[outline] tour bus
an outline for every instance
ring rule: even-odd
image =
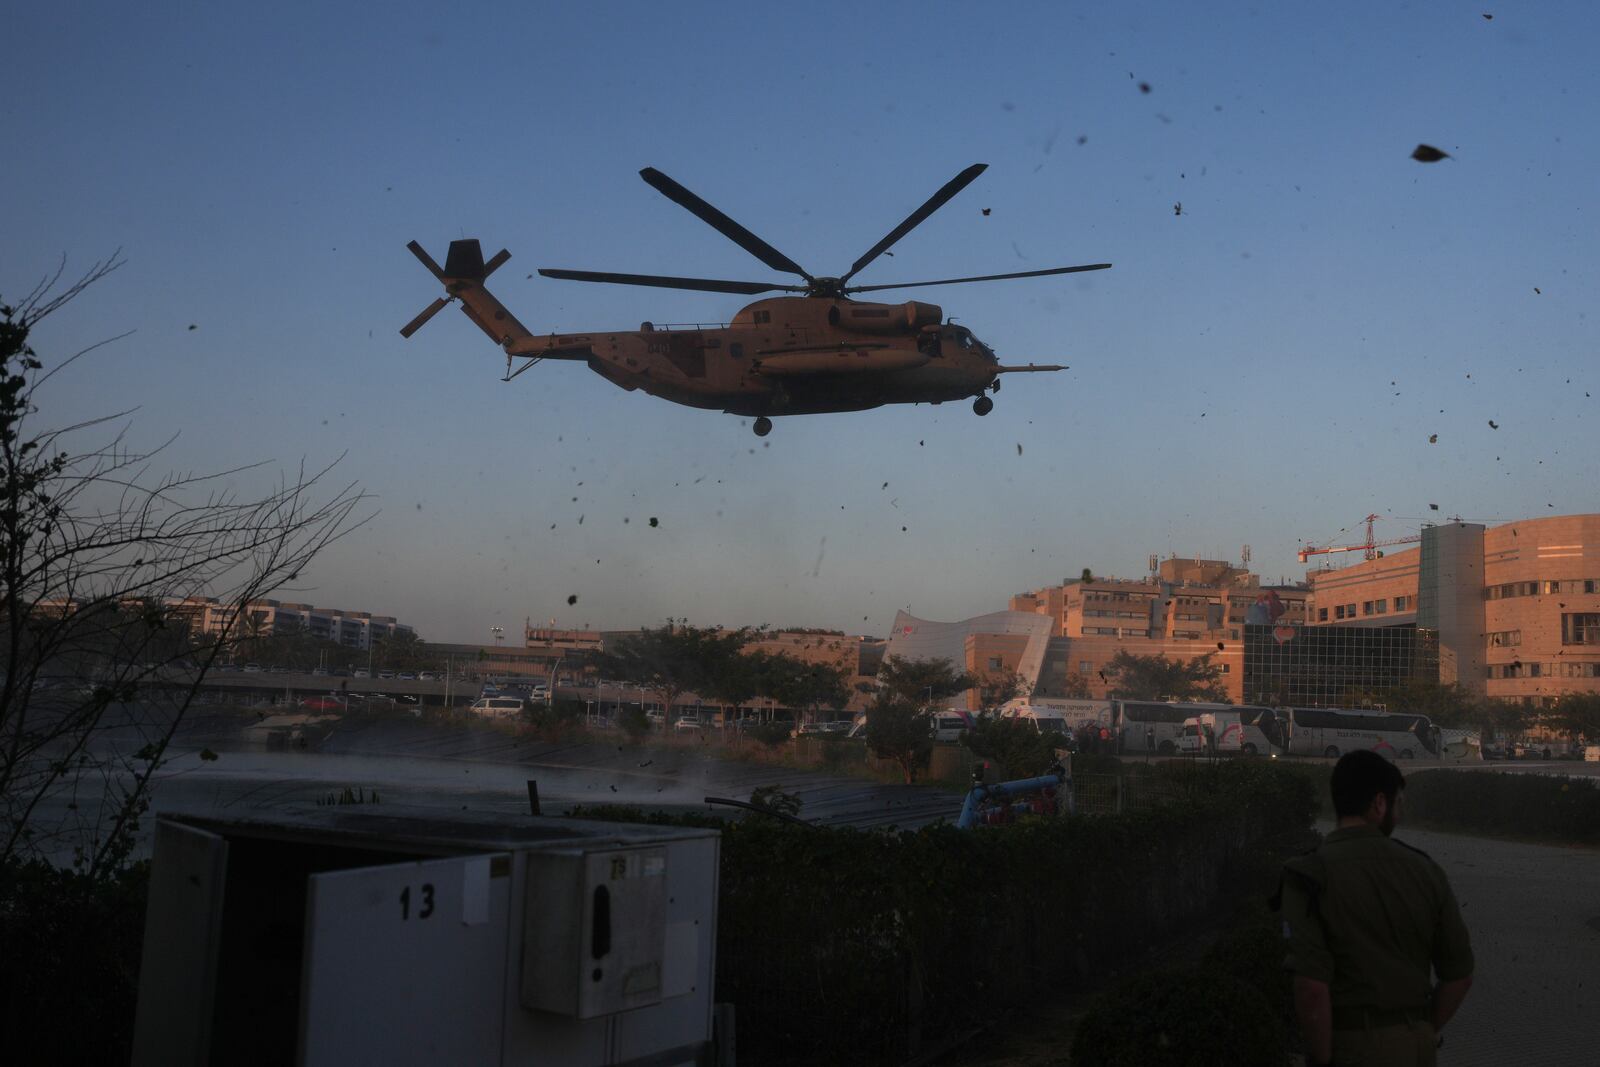
[[[1332,759],[1352,750],[1370,749],[1394,759],[1440,758],[1440,732],[1425,715],[1393,714],[1377,710],[1293,707],[1279,710],[1278,714],[1284,717],[1288,742],[1287,750],[1291,755],[1320,756]]]
[[[1146,701],[1116,700],[1112,702],[1112,733],[1116,750],[1121,753],[1135,754],[1150,751],[1160,755],[1173,755],[1179,751],[1185,720],[1195,714],[1195,705],[1189,704]]]
[[[1280,755],[1284,752],[1283,735],[1278,712],[1267,707],[1195,704],[1189,704],[1189,709],[1205,709],[1185,721],[1178,749],[1186,754]]]

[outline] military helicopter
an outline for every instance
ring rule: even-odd
[[[741,309],[728,324],[714,327],[642,325],[634,331],[535,335],[484,287],[485,280],[511,257],[504,249],[485,262],[477,239],[451,241],[443,270],[415,240],[407,246],[446,290],[399,332],[407,339],[448,303],[459,300],[463,312],[506,352],[506,382],[545,359],[581,361],[613,384],[689,406],[754,417],[754,433],[767,436],[774,416],[865,410],[892,403],[934,403],[974,397],[973,411],[981,416],[991,412],[1002,374],[1067,370],[1059,365],[1001,366],[993,351],[965,327],[946,321],[940,306],[916,301],[894,304],[858,302],[851,293],[1024,278],[1107,269],[1107,263],[908,283],[851,285],[851,279],[978,177],[988,165],[979,163],[964,169],[852,264],[841,277],[815,276],[694,193],[653,167],[639,171],[644,181],[771,268],[799,276],[804,284],[724,280],[542,268],[537,273],[548,278],[749,295],[773,292],[800,294],[762,299]]]

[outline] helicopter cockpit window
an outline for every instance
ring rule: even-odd
[[[926,331],[919,335],[917,341],[918,350],[923,354],[933,358],[941,357],[940,335],[935,331]]]

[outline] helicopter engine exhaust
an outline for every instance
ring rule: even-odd
[[[828,324],[857,332],[880,334],[916,333],[925,327],[938,325],[942,320],[942,307],[917,301],[909,301],[902,305],[862,304],[837,304],[828,310]]]

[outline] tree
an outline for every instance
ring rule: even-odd
[[[850,693],[847,683],[848,674],[844,669],[808,662],[783,653],[761,655],[757,671],[759,692],[792,711],[797,726],[807,719],[814,719],[817,710],[825,706],[840,708],[848,702]]]
[[[973,679],[956,671],[948,660],[910,660],[890,655],[879,668],[877,679],[879,687],[876,698],[867,711],[863,734],[870,750],[879,758],[892,760],[900,766],[907,784],[914,782],[916,771],[925,764],[931,751],[932,704],[939,700],[972,687]]]
[[[425,668],[430,665],[430,654],[424,641],[411,631],[398,629],[376,638],[373,643],[372,658],[375,667],[399,671],[413,671]]]
[[[0,301],[0,641],[6,656],[0,687],[0,862],[69,856],[90,877],[110,875],[126,860],[149,802],[151,782],[213,663],[242,639],[244,604],[296,579],[325,547],[366,520],[356,515],[366,497],[353,485],[325,489],[332,467],[283,476],[261,497],[242,496],[223,486],[256,468],[160,477],[149,473],[165,445],[143,451],[128,444],[127,411],[64,427],[37,426],[40,387],[94,348],[86,349],[48,369],[28,342],[34,327],[122,265],[115,255],[62,289],[60,269],[14,305]],[[214,597],[205,630],[195,627],[197,604]],[[104,795],[80,806],[75,799],[92,788]]]
[[[1226,703],[1232,702],[1220,681],[1222,673],[1221,666],[1213,662],[1211,652],[1187,661],[1168,659],[1164,654],[1140,655],[1121,650],[1113,657],[1104,671],[1111,682],[1110,697],[1126,699],[1170,701],[1200,701]]]
[[[1064,698],[1073,699],[1091,699],[1092,693],[1087,678],[1082,674],[1076,671],[1071,671],[1066,674],[1061,687],[1061,694]]]
[[[1487,700],[1455,683],[1443,683],[1414,678],[1400,685],[1382,689],[1357,689],[1346,694],[1343,703],[1356,707],[1381,705],[1388,712],[1425,715],[1437,726],[1454,729],[1481,727],[1491,724],[1497,715]]]
[[[976,675],[974,687],[977,691],[979,706],[982,711],[995,711],[1012,700],[1030,695],[1033,687],[1019,672],[1007,670]]]
[[[975,683],[971,676],[957,672],[948,659],[908,659],[897,656],[887,656],[875,676],[879,692],[887,691],[908,703],[926,707],[940,700],[971,688]]]
[[[1024,679],[1013,671],[984,680],[978,687],[981,706],[972,726],[962,737],[962,742],[978,756],[997,761],[1009,777],[1026,777],[1044,773],[1056,760],[1055,749],[1067,746],[1067,739],[1058,733],[1041,734],[1032,720],[1018,717],[1002,717],[1000,710],[1008,701],[1027,693],[1029,687]]]
[[[1569,693],[1559,698],[1548,719],[1554,727],[1569,736],[1592,744],[1600,740],[1600,693]]]
[[[664,715],[670,720],[673,706],[684,693],[693,691],[703,696],[712,690],[732,689],[735,673],[744,669],[738,662],[742,649],[757,636],[749,627],[727,632],[668,621],[664,626],[619,638],[611,648],[595,657],[600,676],[628,681],[655,692],[662,701]]]

